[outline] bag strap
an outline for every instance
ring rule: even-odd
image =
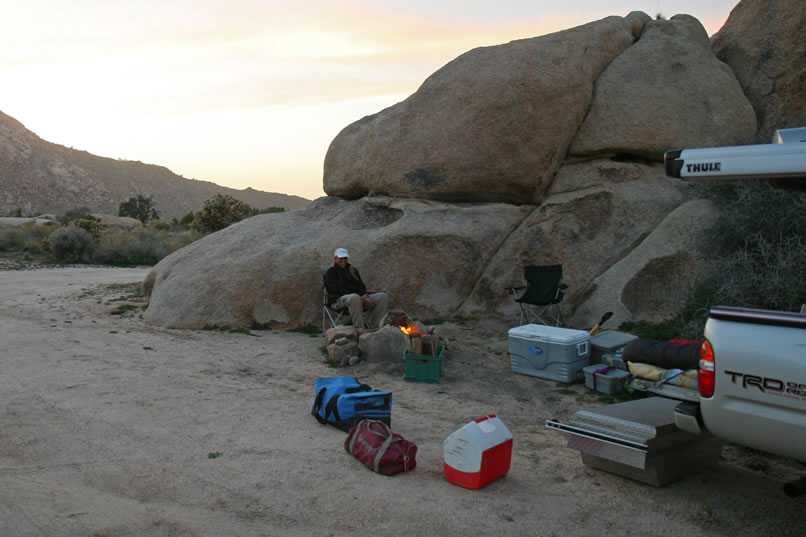
[[[330,398],[330,399],[325,407],[324,414],[325,423],[327,423],[328,417],[332,415],[334,419],[334,421],[338,423],[341,419],[337,409],[337,405],[340,394],[337,394]]]
[[[376,473],[380,473],[380,463],[382,458],[385,454],[388,449],[397,439],[393,436],[389,435],[381,446],[378,450],[374,459],[373,467]]]
[[[316,395],[312,409],[312,413],[319,423],[323,424],[327,424],[327,420],[321,416],[320,417],[319,410],[321,409],[322,405],[323,398],[326,391],[326,387],[322,387]]]

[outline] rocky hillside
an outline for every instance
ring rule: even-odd
[[[249,188],[240,190],[224,187],[211,182],[183,178],[164,167],[135,161],[124,161],[96,156],[84,151],[75,150],[43,140],[14,118],[0,112],[0,215],[12,214],[19,209],[25,216],[48,213],[60,214],[77,207],[86,206],[93,212],[117,214],[120,202],[137,195],[152,196],[161,218],[180,218],[189,212],[198,210],[204,202],[218,192],[231,195],[255,208],[282,207],[288,210],[306,206],[310,201],[300,197],[260,191]]]

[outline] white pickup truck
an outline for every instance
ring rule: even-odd
[[[683,401],[675,407],[675,423],[679,429],[698,435],[707,432],[721,439],[806,463],[806,314],[724,307],[711,308],[705,331],[698,376],[699,396],[696,401]],[[792,496],[806,493],[806,478],[785,485],[785,491]]]
[[[706,327],[698,377],[699,398],[694,402],[680,404],[675,411],[676,424],[683,430],[699,434],[704,426],[711,434],[732,442],[806,462],[806,314],[723,307],[711,309]],[[664,157],[667,175],[690,181],[717,179],[768,179],[775,186],[800,190],[806,177],[806,128],[776,130],[772,144],[668,151]],[[806,492],[806,483],[802,479],[796,488],[788,487],[787,492]]]

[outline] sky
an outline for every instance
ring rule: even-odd
[[[0,109],[45,140],[101,156],[163,165],[180,175],[239,189],[248,187],[313,199],[322,196],[323,161],[330,142],[347,124],[406,99],[432,73],[469,49],[552,33],[614,15],[643,11],[652,17],[688,13],[700,19],[710,36],[721,28],[738,0],[561,1],[491,0],[159,0],[0,0]]]

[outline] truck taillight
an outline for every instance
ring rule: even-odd
[[[701,396],[705,397],[709,397],[713,396],[715,383],[715,367],[713,349],[707,340],[702,343],[700,353],[700,357],[698,375],[698,390]]]

